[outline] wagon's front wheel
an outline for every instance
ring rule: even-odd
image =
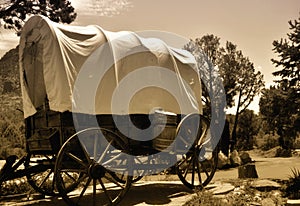
[[[124,146],[119,140],[121,139],[116,134],[108,130],[97,128],[90,128],[77,133],[68,139],[64,144],[59,152],[55,166],[55,173],[57,189],[62,197],[68,205],[83,205],[81,206],[90,205],[115,205],[120,202],[130,186],[132,177],[128,175],[124,179],[124,183],[118,182],[115,177],[119,161],[118,159],[122,156],[122,147]],[[74,181],[79,181],[80,183],[77,188],[77,189],[70,193],[65,192],[70,184]],[[80,175],[79,179],[73,179],[74,174]],[[125,168],[120,167],[120,171]]]

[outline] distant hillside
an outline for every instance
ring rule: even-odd
[[[13,49],[12,49],[5,54],[0,60],[0,94],[8,94],[21,95],[20,92],[19,74],[18,55],[18,47],[17,47]]]
[[[19,73],[18,56],[18,47],[7,52],[0,60],[0,143],[0,159],[4,159],[10,155],[18,155],[19,157],[24,154],[25,148],[25,140],[24,121],[22,112],[19,111],[22,110],[22,101],[20,89]]]

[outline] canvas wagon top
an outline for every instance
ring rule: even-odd
[[[21,34],[19,52],[20,73],[23,102],[24,118],[28,117],[36,113],[37,109],[47,101],[51,110],[61,112],[68,111],[91,114],[149,114],[153,109],[158,108],[177,114],[188,113],[202,113],[201,98],[201,86],[199,74],[194,57],[187,51],[173,48],[156,38],[143,38],[133,32],[109,32],[98,26],[74,26],[57,24],[42,16],[33,16],[25,24]]]

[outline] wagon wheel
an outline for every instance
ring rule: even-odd
[[[63,145],[59,152],[55,166],[55,173],[57,189],[62,197],[68,205],[114,205],[120,202],[130,186],[132,177],[128,175],[124,178],[125,183],[121,183],[116,180],[116,175],[117,171],[123,172],[127,168],[123,168],[118,165],[122,156],[122,149],[124,148],[124,144],[119,136],[109,130],[97,128],[90,128],[79,132],[70,137]],[[75,191],[68,194],[66,191],[69,184],[72,184],[73,179],[71,174],[80,174],[79,182],[81,182]],[[69,179],[63,178],[63,177],[68,175]]]
[[[205,157],[201,157],[200,153],[201,149],[204,149],[205,135],[209,125],[209,121],[201,115],[201,119],[199,122],[197,115],[194,114],[185,118],[180,126],[182,128],[177,130],[179,137],[183,134],[187,136],[183,137],[186,139],[196,139],[188,136],[188,135],[193,135],[197,135],[196,140],[186,154],[182,155],[182,159],[176,164],[177,173],[180,179],[184,185],[191,189],[201,189],[209,183],[213,177],[217,167],[218,155],[219,150],[217,146],[214,151],[206,153]],[[201,131],[195,132],[193,124],[196,122],[199,123]]]
[[[57,196],[58,192],[56,188],[54,177],[54,168],[56,157],[56,155],[52,154],[46,155],[48,154],[40,155],[27,154],[26,159],[24,163],[25,170],[27,171],[26,174],[27,179],[29,184],[33,187],[34,190],[42,194],[50,196]],[[74,181],[72,185],[69,185],[67,192],[69,192],[76,188],[79,183],[79,182]],[[77,176],[78,180],[79,176]]]
[[[177,173],[180,179],[184,185],[191,189],[201,189],[207,185],[212,179],[216,170],[217,163],[218,159],[217,149],[211,154],[213,154],[211,158],[203,161],[200,161],[198,157],[199,152],[190,153],[184,156],[177,166]]]
[[[24,166],[26,171],[31,171],[26,173],[26,175],[28,182],[33,188],[36,191],[40,193],[45,195],[54,196],[58,194],[55,188],[54,182],[53,177],[54,179],[54,171],[55,155],[40,155],[36,156],[31,154],[27,154],[26,161],[25,159]]]

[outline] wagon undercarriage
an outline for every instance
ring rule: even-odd
[[[125,136],[120,133],[114,125],[106,125],[106,128],[102,127],[92,127],[84,129],[74,134],[70,138],[62,137],[59,138],[67,139],[60,147],[58,153],[54,153],[55,149],[51,148],[39,147],[40,150],[31,146],[32,151],[29,150],[27,155],[16,162],[16,157],[11,157],[7,161],[7,165],[2,170],[0,177],[1,182],[20,177],[26,176],[31,186],[37,191],[43,194],[52,196],[61,195],[68,205],[84,205],[88,202],[94,205],[114,205],[119,203],[129,189],[132,183],[137,181],[144,176],[149,175],[157,174],[167,169],[169,165],[173,167],[182,183],[190,189],[201,189],[208,184],[213,177],[217,165],[218,149],[211,151],[205,153],[206,157],[201,157],[201,152],[204,146],[204,139],[209,123],[207,119],[201,116],[201,122],[199,125],[201,132],[196,133],[192,131],[193,118],[197,120],[201,115],[196,114],[192,114],[184,117],[178,124],[174,125],[175,129],[175,135],[179,140],[176,145],[172,145],[172,141],[166,143],[171,145],[163,145],[161,142],[158,146],[166,148],[171,147],[163,152],[156,149],[153,145],[153,141],[140,144],[134,140],[133,142]],[[134,147],[143,147],[138,154]],[[17,169],[22,163],[25,169]],[[105,117],[99,117],[99,119],[107,118],[107,114]],[[28,140],[33,145],[33,139]],[[58,129],[63,131],[63,127]],[[188,150],[183,150],[189,146]],[[67,128],[70,130],[70,124]],[[41,141],[40,138],[35,141]]]

